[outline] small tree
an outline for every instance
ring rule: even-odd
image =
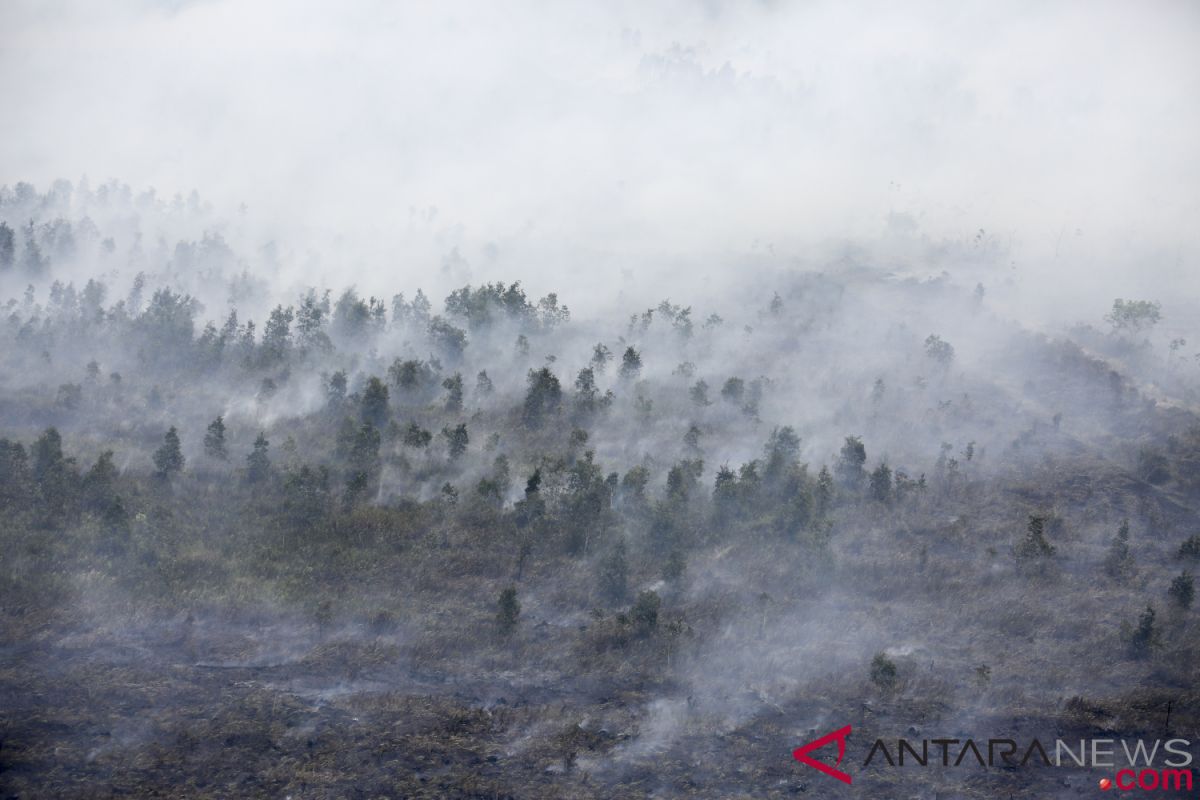
[[[502,636],[508,637],[515,631],[521,610],[521,606],[517,596],[516,587],[508,587],[501,591],[498,602],[497,622],[498,628]]]
[[[181,450],[180,440],[176,428],[172,426],[165,435],[163,444],[154,453],[153,460],[159,476],[163,478],[168,478],[182,470],[186,462]]]
[[[218,415],[208,426],[204,439],[204,446],[206,455],[211,458],[224,461],[228,459],[225,437],[226,427],[223,420],[223,416]]]
[[[561,406],[562,392],[559,380],[546,366],[538,370],[531,370],[528,374],[528,388],[523,409],[523,420],[526,427],[533,429],[540,428],[548,418],[557,413]]]
[[[461,373],[455,373],[455,374],[443,380],[442,385],[447,393],[445,408],[449,413],[457,413],[463,409],[463,383]]]
[[[895,689],[898,681],[898,672],[896,664],[883,652],[879,652],[874,657],[870,666],[870,680],[883,692],[890,693]]]
[[[1180,545],[1177,557],[1181,559],[1197,561],[1200,560],[1200,535],[1192,535]]]
[[[595,372],[602,374],[604,373],[608,363],[612,358],[612,354],[608,347],[602,343],[597,343],[593,349],[593,354],[590,362]]]
[[[1117,533],[1112,541],[1104,563],[1105,572],[1110,576],[1116,578],[1125,577],[1133,571],[1134,562],[1129,543],[1129,522],[1127,519],[1122,521]]]
[[[948,367],[953,360],[955,355],[954,347],[937,335],[932,334],[924,341],[924,347],[927,357],[943,367]]]
[[[1174,578],[1168,591],[1168,595],[1176,606],[1185,610],[1191,607],[1194,599],[1194,579],[1191,573],[1185,570],[1178,576]]]
[[[628,346],[623,355],[622,362],[619,372],[620,378],[629,380],[634,379],[640,376],[642,365],[642,360],[640,355],[633,346]]]
[[[1110,325],[1114,331],[1127,331],[1135,333],[1151,328],[1162,319],[1161,304],[1153,301],[1114,299],[1111,311],[1103,317]]]
[[[269,447],[269,442],[264,432],[260,432],[255,440],[252,451],[247,458],[246,480],[250,483],[259,483],[268,477],[271,465],[268,453]]]
[[[865,474],[864,467],[867,457],[864,444],[859,436],[847,436],[841,449],[836,467],[839,478],[842,484],[850,488],[858,488],[862,484]]]
[[[1161,646],[1160,636],[1155,626],[1156,613],[1153,607],[1148,605],[1140,617],[1137,628],[1133,630],[1129,640],[1131,655],[1135,658],[1146,658],[1156,649]]]
[[[816,507],[816,516],[821,517],[826,515],[832,507],[835,493],[835,488],[832,475],[827,467],[823,465],[818,475],[814,496]]]
[[[385,427],[387,422],[389,393],[386,384],[377,377],[372,376],[368,381],[363,391],[361,403],[361,421],[373,423],[377,428]]]
[[[1056,549],[1045,537],[1045,517],[1030,515],[1027,527],[1027,533],[1025,537],[1016,547],[1016,554],[1019,559],[1029,561],[1049,558],[1055,555]]]
[[[893,492],[892,473],[885,460],[870,474],[870,488],[871,496],[877,501],[886,504],[891,502]]]
[[[327,399],[329,406],[335,410],[339,408],[345,400],[348,386],[348,379],[345,371],[340,370],[335,372],[329,377],[327,387]]]
[[[422,428],[416,422],[412,422],[405,430],[402,439],[404,446],[419,449],[423,449],[429,445],[432,439],[432,433]]]
[[[447,427],[443,428],[442,435],[447,440],[447,450],[450,458],[455,459],[459,458],[466,452],[469,442],[469,437],[466,424],[462,423],[453,428]]]
[[[648,635],[657,628],[661,600],[658,594],[651,590],[640,593],[631,610],[629,616],[639,634]]]

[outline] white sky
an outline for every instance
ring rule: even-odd
[[[521,255],[547,266],[574,258],[602,271],[663,258],[742,252],[769,242],[785,250],[807,242],[880,233],[889,210],[909,213],[929,236],[966,237],[980,227],[1016,239],[1031,256],[1055,248],[1064,230],[1078,231],[1120,289],[1147,251],[1166,253],[1156,272],[1182,280],[1194,274],[1200,190],[1200,4],[1185,2],[724,3],[718,2],[313,3],[277,0],[26,2],[0,4],[0,86],[3,90],[0,182],[112,177],[168,195],[195,189],[218,204],[247,203],[256,219],[278,231],[342,232],[363,253],[421,260],[456,246],[471,264]]]

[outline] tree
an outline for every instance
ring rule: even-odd
[[[163,444],[156,450],[153,456],[153,461],[160,477],[166,479],[177,473],[181,472],[185,465],[185,459],[182,453],[180,441],[176,428],[172,425],[165,435]]]
[[[4,222],[0,222],[0,271],[7,272],[13,268],[15,261],[15,254],[14,233],[13,229]]]
[[[223,420],[223,416],[219,415],[208,426],[204,439],[204,446],[206,455],[211,458],[224,461],[228,459],[225,437],[226,427]]]
[[[1161,646],[1161,637],[1155,625],[1156,613],[1153,606],[1148,605],[1140,617],[1137,627],[1133,630],[1129,638],[1130,654],[1135,658],[1146,658],[1156,649]]]
[[[73,503],[75,492],[75,479],[74,460],[63,456],[61,436],[55,427],[50,427],[35,441],[31,449],[32,465],[32,475],[40,497],[44,513],[43,524],[52,527],[63,521]]]
[[[1115,299],[1109,313],[1105,315],[1104,320],[1109,323],[1114,332],[1119,331],[1139,332],[1144,329],[1149,329],[1162,320],[1161,304],[1152,301]]]
[[[709,385],[702,379],[696,382],[689,390],[689,395],[692,402],[699,407],[704,407],[712,404],[708,396]]]
[[[111,525],[119,525],[125,522],[127,516],[124,505],[116,490],[116,483],[119,473],[113,462],[113,451],[107,450],[102,453],[95,464],[86,474],[83,481],[83,506],[85,510],[98,514],[103,520]]]
[[[347,394],[348,380],[346,372],[342,370],[338,370],[331,375],[328,381],[327,392],[327,396],[329,407],[335,410],[339,409],[345,400]]]
[[[630,380],[635,379],[640,376],[642,365],[642,360],[640,355],[633,346],[628,346],[623,355],[622,359],[622,363],[619,374],[622,379]]]
[[[596,373],[603,374],[605,371],[608,363],[613,357],[611,352],[605,344],[601,343],[597,343],[593,349],[593,354],[591,360],[591,364]]]
[[[268,453],[269,447],[269,442],[264,432],[260,432],[255,440],[252,451],[247,458],[246,480],[250,483],[258,483],[264,481],[269,475],[271,464]]]
[[[575,407],[578,414],[585,416],[595,411],[597,403],[598,391],[595,381],[595,373],[593,368],[587,367],[579,371],[575,383],[576,392],[575,399]]]
[[[536,429],[541,428],[547,418],[557,414],[561,406],[562,392],[559,380],[546,366],[538,370],[530,370],[528,374],[528,388],[523,409],[523,421],[527,428]]]
[[[1178,558],[1187,560],[1200,561],[1200,535],[1192,535],[1181,544],[1177,554]]]
[[[736,377],[732,377],[726,380],[721,390],[721,395],[724,400],[736,404],[740,404],[745,394],[745,382],[740,378]]]
[[[893,493],[892,472],[884,460],[870,475],[870,491],[872,498],[881,503],[887,504],[891,502]]]
[[[521,605],[517,597],[516,588],[510,586],[501,591],[498,602],[497,621],[498,628],[502,636],[508,637],[515,631],[521,610]]]
[[[21,443],[0,438],[0,509],[9,508],[19,509],[25,507],[30,499],[32,491],[32,477],[25,448]]]
[[[463,383],[461,373],[456,372],[451,376],[443,380],[442,385],[447,393],[445,406],[447,411],[451,413],[457,413],[461,411],[463,407]]]
[[[403,445],[417,449],[423,449],[429,445],[432,439],[432,434],[429,430],[422,429],[416,422],[412,422],[405,430],[403,438]]]
[[[453,363],[461,359],[467,345],[467,336],[465,331],[451,324],[439,316],[435,316],[428,325],[428,334],[431,342]]]
[[[822,466],[817,479],[814,495],[816,517],[824,517],[832,507],[835,489],[832,475],[826,466]]]
[[[875,655],[870,666],[870,679],[882,692],[889,693],[895,689],[898,679],[898,672],[896,664],[883,651]]]
[[[477,374],[476,389],[477,394],[481,397],[486,397],[492,394],[494,390],[494,386],[492,381],[484,369]]]
[[[1129,543],[1129,522],[1127,519],[1122,521],[1117,533],[1112,541],[1104,563],[1105,572],[1111,577],[1118,578],[1129,575],[1133,570],[1134,562]]]
[[[657,628],[661,601],[659,595],[653,590],[640,592],[630,611],[629,616],[639,634],[644,636],[650,634]]]
[[[853,489],[860,487],[865,476],[864,466],[867,458],[865,447],[860,437],[856,436],[847,436],[841,449],[836,466],[838,477],[842,484],[847,487]]]
[[[1185,610],[1191,607],[1195,596],[1194,579],[1191,573],[1186,570],[1174,578],[1168,590],[1168,595],[1174,604],[1181,609]]]
[[[467,427],[465,423],[461,423],[454,428],[446,427],[442,429],[442,436],[447,440],[447,448],[449,456],[452,460],[457,459],[465,453],[469,442]]]
[[[388,416],[388,403],[389,395],[387,386],[378,377],[372,376],[368,381],[364,389],[361,402],[361,419],[365,422],[370,422],[380,429],[386,425]]]
[[[1016,556],[1022,560],[1033,560],[1049,558],[1055,555],[1056,549],[1045,537],[1045,517],[1031,515],[1028,522],[1026,537],[1016,546]]]
[[[295,316],[293,308],[279,305],[270,314],[264,329],[262,340],[262,361],[266,364],[273,364],[283,360],[286,356],[291,346],[291,337],[290,328]]]
[[[952,345],[945,341],[939,335],[931,334],[925,339],[924,346],[926,356],[942,367],[948,367],[953,360],[955,355],[955,351]]]
[[[369,476],[375,474],[379,467],[382,438],[379,430],[369,423],[363,423],[355,432],[348,456],[348,461],[351,469]]]

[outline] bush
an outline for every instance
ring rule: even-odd
[[[501,635],[508,636],[513,633],[516,627],[521,609],[515,587],[508,587],[501,592],[498,603],[497,622]]]
[[[1168,595],[1175,605],[1182,609],[1190,608],[1194,599],[1194,579],[1190,572],[1184,571],[1173,580],[1168,591]]]
[[[885,653],[881,652],[875,655],[870,666],[870,679],[882,692],[889,693],[895,689],[898,679],[898,673],[896,664]]]

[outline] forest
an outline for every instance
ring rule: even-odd
[[[992,297],[1004,289],[986,234],[931,249],[929,263],[976,263],[970,281],[938,268],[921,275],[848,252],[841,262],[759,271],[725,294],[702,291],[682,280],[656,302],[604,297],[608,311],[574,312],[572,290],[519,274],[435,292],[436,268],[423,290],[404,269],[385,296],[359,290],[353,270],[329,270],[323,283],[275,279],[287,242],[253,248],[200,198],[68,181],[0,188],[0,784],[6,797],[638,798],[643,797],[1090,797],[1103,773],[1083,768],[961,766],[914,771],[862,765],[875,738],[1200,738],[1200,651],[1193,582],[1200,556],[1200,354],[1157,297],[1121,298],[1053,328],[1027,324]],[[792,749],[849,723],[853,788],[797,764]]]

